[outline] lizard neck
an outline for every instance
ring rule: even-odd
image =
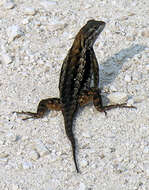
[[[72,54],[76,54],[74,55],[80,54],[81,51],[85,48],[84,44],[84,40],[83,35],[81,32],[79,32],[75,39],[73,44],[71,48],[71,50]]]

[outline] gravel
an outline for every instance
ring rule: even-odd
[[[126,103],[126,102],[128,98],[127,94],[122,92],[115,92],[110,94],[109,94],[108,98],[111,103],[116,104],[121,104]]]
[[[7,190],[82,190],[149,190],[149,144],[149,23],[148,19],[149,7],[149,0],[135,0],[131,1],[125,0],[109,0],[95,1],[97,0],[76,1],[70,0],[66,1],[34,0],[22,1],[12,0],[1,0],[0,3],[0,190]],[[106,104],[108,97],[114,96],[109,101],[116,103],[125,102],[138,108],[136,109],[114,109],[109,111],[106,117],[104,113],[99,113],[91,104],[80,109],[74,122],[74,131],[77,142],[77,158],[79,167],[81,174],[76,173],[72,157],[71,147],[65,133],[62,114],[60,112],[52,111],[42,119],[30,120],[22,121],[23,117],[12,113],[14,111],[36,111],[39,100],[51,97],[59,97],[58,85],[60,70],[64,59],[73,42],[75,36],[79,30],[89,19],[103,20],[107,23],[105,28],[99,37],[94,46],[100,69],[100,83],[99,85],[102,89],[104,104]]]

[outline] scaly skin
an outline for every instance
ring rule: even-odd
[[[64,118],[65,128],[67,136],[71,143],[72,147],[74,163],[75,163],[76,171],[79,172],[75,154],[76,148],[75,140],[72,129],[73,125],[73,119],[77,110],[81,106],[83,106],[92,101],[96,109],[101,112],[105,112],[108,110],[119,107],[126,108],[136,108],[133,106],[128,106],[124,104],[120,104],[107,106],[103,106],[102,102],[101,93],[100,89],[98,89],[99,79],[99,69],[97,60],[93,49],[93,45],[99,35],[105,27],[105,23],[101,21],[89,20],[86,25],[82,27],[78,34],[77,34],[73,44],[64,60],[61,71],[59,84],[60,98],[50,98],[43,100],[41,100],[38,106],[36,113],[28,112],[15,112],[21,114],[26,114],[31,116],[23,119],[24,120],[32,118],[42,118],[48,110],[61,110]],[[94,87],[91,88],[91,80],[93,76]]]

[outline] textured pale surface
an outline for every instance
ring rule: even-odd
[[[148,21],[149,5],[149,0],[136,0],[132,1],[124,0],[105,0],[101,1],[93,0],[78,1],[70,0],[64,1],[32,0],[8,1],[2,0],[0,3],[0,56],[2,56],[0,64],[0,190],[74,190],[78,189],[83,190],[149,190],[149,74],[149,25]],[[78,164],[82,173],[77,176],[72,158],[71,147],[64,130],[63,118],[60,112],[50,112],[44,119],[23,121],[21,116],[17,116],[11,111],[35,111],[39,100],[50,97],[58,97],[58,85],[60,69],[64,58],[73,41],[74,37],[81,27],[91,18],[105,21],[107,25],[97,41],[94,48],[100,67],[100,85],[105,93],[120,92],[124,92],[128,97],[128,102],[136,106],[138,110],[120,109],[116,109],[109,111],[107,117],[102,113],[98,113],[92,105],[87,106],[79,111],[76,119],[74,123],[74,129],[77,142],[77,152]]]

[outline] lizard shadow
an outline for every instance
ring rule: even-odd
[[[128,60],[133,58],[133,57],[141,52],[147,48],[148,47],[140,44],[136,44],[124,49],[120,50],[119,52],[110,57],[105,61],[101,64],[101,69],[99,69],[99,74],[100,78],[99,83],[100,84],[99,86],[102,90],[104,86],[107,86],[113,82],[116,78],[121,70],[123,66]],[[103,98],[103,102],[106,104],[108,104],[109,101],[107,97],[107,94],[104,94]]]
[[[116,53],[112,56],[107,59],[107,60],[100,64],[99,75],[99,88],[101,88],[102,90],[103,87],[108,85],[112,83],[118,75],[123,66],[128,60],[133,58],[133,57],[141,52],[147,48],[148,47],[140,44],[136,44],[124,49],[121,50],[117,53]],[[78,110],[77,114],[80,115],[83,110],[84,107],[88,106],[92,106],[92,103],[90,103],[82,107]],[[104,105],[108,104],[109,100],[108,102],[107,96],[108,95],[104,94],[103,99]]]
[[[104,88],[103,87],[108,85],[112,83],[115,79],[119,73],[123,66],[128,60],[133,58],[133,57],[141,52],[147,48],[147,46],[136,44],[124,49],[120,50],[119,52],[110,57],[105,61],[101,64],[101,69],[99,70],[100,82],[99,80],[100,86],[100,88]]]
[[[120,50],[120,51],[107,59],[107,60],[100,64],[101,68],[99,70],[99,84],[100,82],[99,88],[101,88],[102,90],[103,87],[112,83],[118,75],[121,70],[123,66],[128,60],[133,58],[133,57],[141,52],[147,48],[147,46],[139,45],[140,44],[136,44],[124,49]],[[74,118],[74,122],[73,125],[75,128],[76,124],[76,115],[81,115],[83,111],[84,107],[89,106],[89,107],[93,106],[92,102],[84,106],[79,108]],[[108,103],[108,100],[106,95],[104,94],[103,100],[104,104],[104,105]],[[76,143],[78,147],[78,141],[76,138]],[[77,150],[78,152],[78,149]]]

